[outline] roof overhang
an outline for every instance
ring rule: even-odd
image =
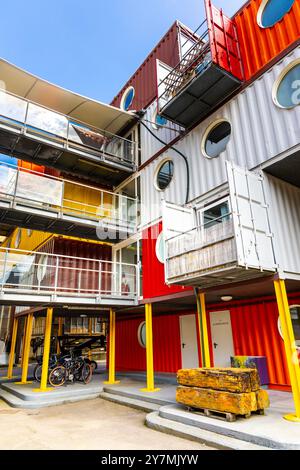
[[[114,134],[119,134],[125,128],[127,128],[138,119],[134,114],[75,93],[44,80],[10,63],[3,59],[0,59],[0,88],[4,88],[9,92],[68,116],[87,124]]]

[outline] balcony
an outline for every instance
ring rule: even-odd
[[[28,305],[45,304],[55,306],[63,305],[86,306],[131,306],[137,304],[137,299],[139,276],[138,268],[136,265],[91,259],[72,257],[39,252],[31,252],[5,248],[0,248],[0,304]],[[124,278],[126,278],[126,289],[124,289]]]
[[[119,184],[135,170],[137,150],[136,143],[104,130],[99,129],[30,101],[0,89],[0,152],[24,160],[54,168],[75,175],[86,177],[95,182],[111,186]]]
[[[163,225],[165,237],[165,279],[168,284],[199,287],[203,289],[235,283],[272,275],[278,269],[271,225],[271,219],[265,195],[263,178],[257,175],[234,166],[227,162],[227,168],[228,176],[227,195],[220,200],[206,201],[203,205],[187,208],[164,202]]]
[[[199,26],[199,38],[183,56],[178,65],[173,69],[169,68],[169,73],[167,73],[165,63],[161,66],[165,71],[158,70],[158,76],[163,79],[158,81],[158,105],[160,115],[186,128],[190,128],[210,113],[215,108],[220,105],[240,87],[243,80],[243,69],[236,27],[235,22],[224,15],[223,11],[217,9],[212,5],[210,0],[206,0],[206,7],[207,19]]]
[[[102,239],[109,242],[113,242],[125,239],[136,232],[137,218],[137,200],[118,193],[109,192],[70,181],[57,178],[50,176],[0,163],[0,229],[2,224],[59,234],[94,240]]]

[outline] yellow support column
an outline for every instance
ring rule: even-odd
[[[211,367],[209,340],[207,324],[206,306],[205,301],[205,294],[203,293],[198,294],[197,309],[198,319],[199,335],[201,346],[202,363],[202,367],[207,367],[207,368]]]
[[[18,318],[14,318],[13,325],[12,335],[10,351],[9,358],[9,362],[8,366],[7,375],[5,378],[10,379],[16,378],[13,375],[13,368],[15,360],[15,351],[17,335],[18,325]]]
[[[280,279],[274,281],[275,290],[280,319],[284,341],[286,357],[289,371],[296,413],[294,416],[292,414],[284,416],[285,419],[295,422],[300,422],[300,373],[299,362],[293,328],[287,294],[286,292],[285,281]]]
[[[27,380],[28,376],[29,359],[30,353],[30,345],[32,332],[33,320],[33,313],[31,313],[27,315],[26,328],[24,340],[23,354],[22,367],[22,373],[21,380],[20,382],[16,382],[16,384],[21,385],[25,385],[32,382]]]
[[[108,381],[103,382],[108,385],[114,385],[120,383],[120,381],[116,381],[115,378],[115,340],[116,324],[115,319],[116,321],[116,315],[114,310],[110,308],[110,318],[109,339],[109,374]]]
[[[43,358],[42,371],[40,388],[34,389],[35,392],[47,392],[52,390],[52,388],[47,387],[48,380],[49,366],[49,360],[51,341],[52,320],[53,318],[53,308],[47,308],[47,314],[45,327],[44,342],[44,347]]]
[[[26,316],[24,319],[24,324],[23,333],[24,331],[23,335],[21,349],[22,347],[21,356],[21,369],[23,366],[24,357],[25,345],[26,336],[27,324],[28,319]]]
[[[140,390],[146,392],[155,392],[160,390],[159,388],[155,388],[154,381],[154,377],[153,354],[153,341],[152,318],[152,304],[146,304],[145,307],[146,331],[146,352],[147,374],[147,387]]]

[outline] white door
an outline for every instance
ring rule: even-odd
[[[198,368],[199,366],[198,352],[197,335],[197,328],[195,315],[186,315],[184,316],[180,316],[180,325],[181,341],[182,363],[182,369]]]
[[[230,367],[231,363],[230,359],[234,354],[234,349],[232,331],[231,319],[230,315],[230,311],[220,311],[216,312],[210,312],[210,319],[212,339],[213,347],[214,363],[215,367]]]

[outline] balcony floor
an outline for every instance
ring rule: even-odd
[[[0,122],[0,152],[16,158],[37,164],[48,166],[72,175],[82,177],[98,183],[110,188],[119,184],[132,174],[135,168],[134,165],[129,162],[110,155],[103,154],[94,150],[82,147],[72,148],[68,147],[59,140],[55,141],[45,134],[28,133],[24,134],[23,130]]]
[[[2,221],[4,225],[3,229],[8,225],[14,227],[18,227],[45,232],[86,239],[99,241],[99,237],[97,234],[97,228],[103,230],[107,233],[107,239],[100,239],[109,243],[116,243],[127,238],[134,233],[134,227],[117,221],[106,219],[102,220],[98,219],[80,217],[75,214],[63,214],[50,208],[45,204],[34,205],[26,204],[21,202],[12,204],[9,200],[0,194],[0,233],[2,228]]]
[[[167,119],[172,121],[186,128],[192,127],[194,125],[210,113],[215,107],[219,105],[228,97],[241,86],[241,82],[230,74],[211,62],[210,65],[192,79],[187,82],[165,106],[161,109],[160,114]]]

